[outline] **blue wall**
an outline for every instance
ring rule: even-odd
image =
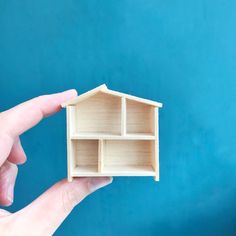
[[[235,124],[236,112],[235,106],[236,90],[236,2],[232,0],[192,1],[123,0],[117,1],[74,0],[62,1],[0,0],[0,109],[4,110],[18,103],[40,94],[51,93],[74,87],[81,93],[101,84],[105,83],[112,89],[163,102],[164,106],[160,114],[160,154],[161,180],[158,184],[151,178],[115,178],[113,184],[88,197],[81,205],[77,207],[57,232],[57,235],[113,236],[120,235],[150,236],[163,235],[236,235],[236,128]],[[49,118],[22,136],[24,146],[28,156],[28,162],[20,168],[16,189],[16,200],[10,210],[14,211],[23,207],[58,180],[66,176],[65,111]]]

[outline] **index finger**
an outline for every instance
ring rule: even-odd
[[[61,108],[61,103],[62,103],[76,96],[77,94],[76,90],[72,89],[73,90],[68,90],[64,92],[48,95],[40,96],[20,104],[6,111],[1,114],[3,117],[2,121],[4,125],[2,131],[5,130],[11,137],[15,137],[21,134],[35,125],[42,120],[42,118],[50,115],[60,110]]]
[[[15,107],[4,112],[0,113],[0,167],[5,161],[9,155],[15,140],[17,136],[21,135],[21,134],[35,125],[44,117],[53,114],[61,109],[60,104],[76,96],[77,94],[76,90],[69,90],[64,92],[55,94],[49,95],[40,96],[18,105]]]

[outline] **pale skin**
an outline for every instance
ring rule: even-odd
[[[70,183],[64,179],[57,183],[30,204],[17,212],[13,213],[0,209],[0,235],[52,235],[76,205],[82,201],[88,195],[98,189],[112,182],[112,178],[106,177],[96,178],[76,178]],[[52,115],[60,110],[60,104],[76,96],[77,92],[74,90],[69,90],[64,92],[55,94],[42,96],[32,99],[4,112],[0,113],[0,204],[6,206],[13,204],[14,188],[18,170],[17,165],[25,163],[26,159],[26,155],[20,141],[20,135],[37,124],[45,117]]]

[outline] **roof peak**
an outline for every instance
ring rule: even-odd
[[[78,96],[60,105],[63,107],[65,107],[69,105],[74,105],[96,94],[99,92],[104,92],[102,93],[113,95],[113,96],[124,97],[128,99],[132,100],[149,105],[157,107],[162,107],[162,103],[157,102],[150,100],[141,98],[127,94],[112,90],[108,89],[109,88],[105,85],[107,84],[103,84]]]
[[[109,88],[105,85],[107,84],[103,84],[99,86],[98,86],[95,88],[93,89],[97,89],[104,90]],[[90,91],[91,91],[91,90],[90,89]]]

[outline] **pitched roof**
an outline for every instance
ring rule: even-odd
[[[162,103],[157,102],[150,100],[141,98],[127,94],[123,93],[108,89],[106,85],[104,84],[102,85],[97,87],[91,90],[76,97],[60,105],[63,107],[69,106],[70,105],[74,105],[94,95],[99,92],[101,92],[107,94],[114,95],[112,96],[124,97],[130,100],[136,101],[142,103],[157,107],[161,108],[162,107]]]

